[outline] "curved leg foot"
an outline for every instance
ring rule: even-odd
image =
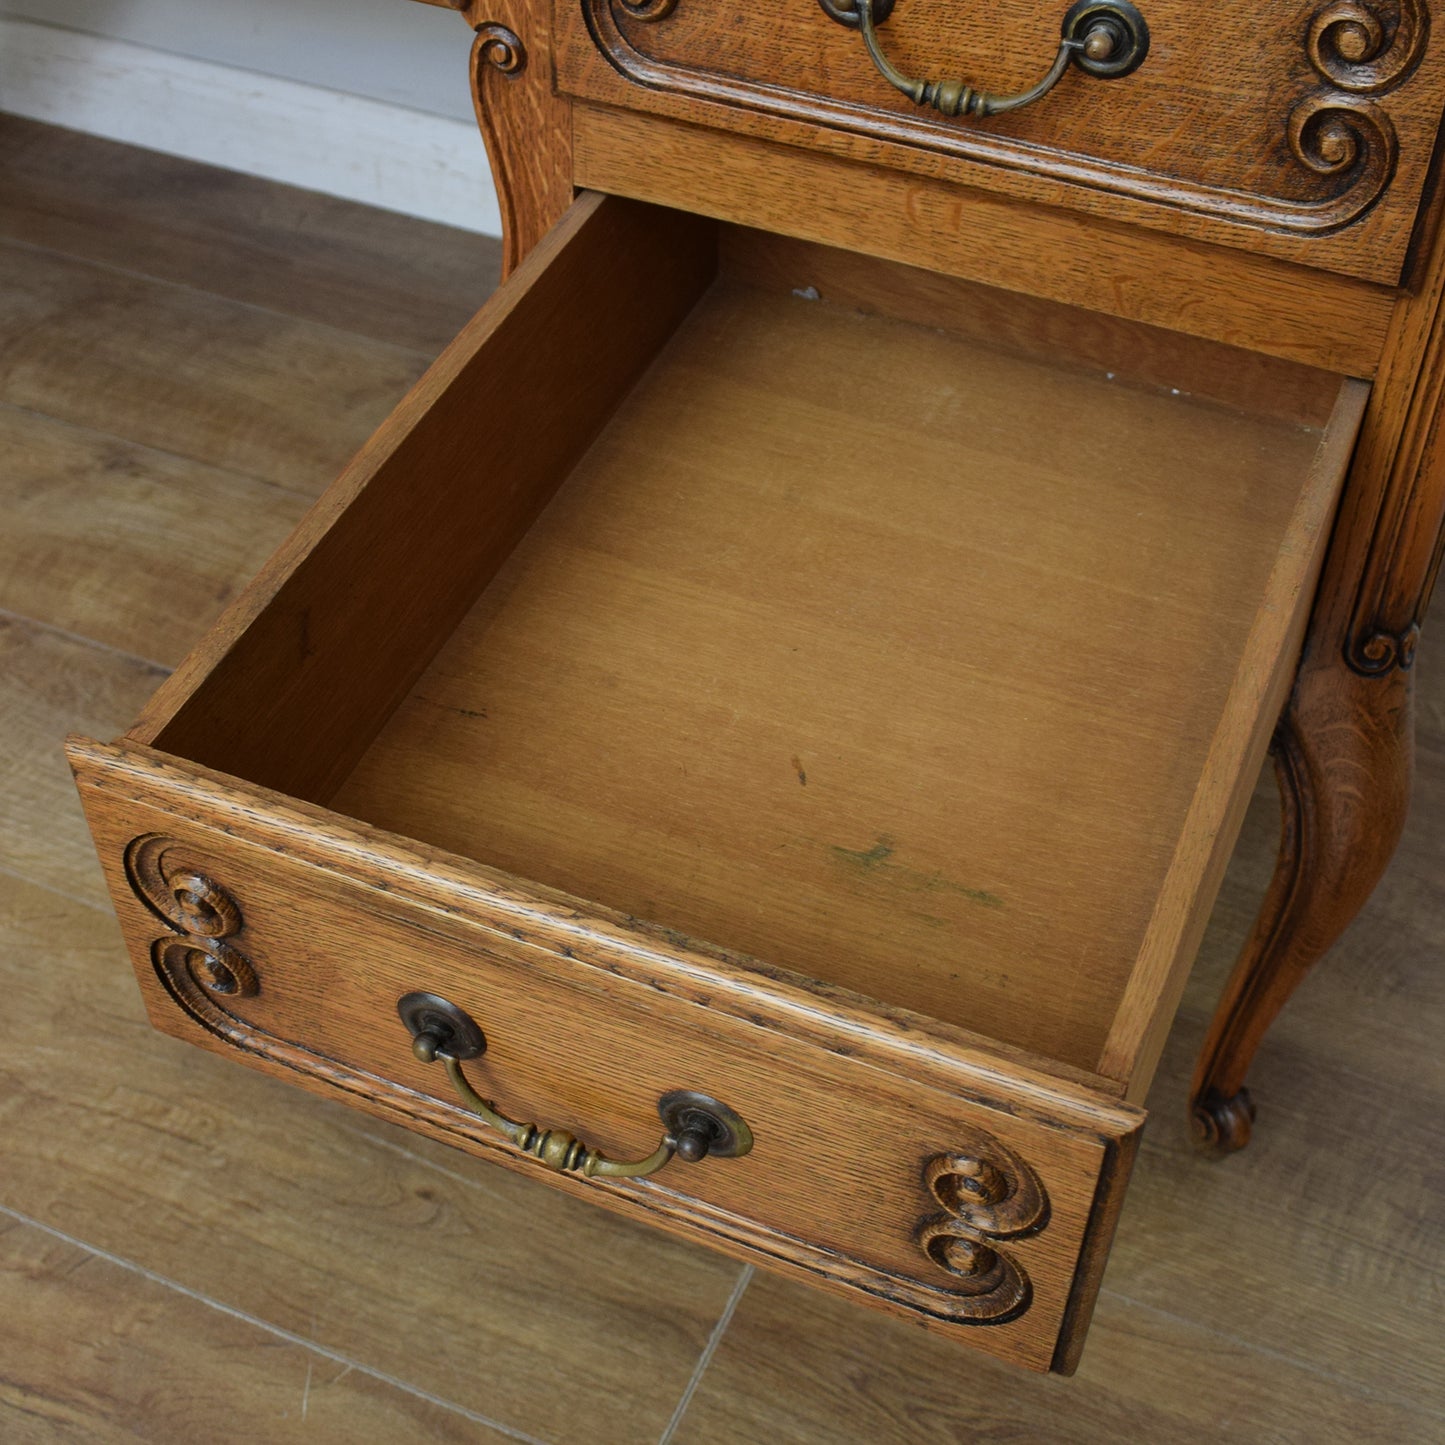
[[[1248,1089],[1242,1088],[1228,1099],[1211,1090],[1193,1101],[1192,1122],[1196,1140],[1206,1152],[1225,1154],[1241,1149],[1249,1143],[1256,1111]]]
[[[1305,976],[1348,926],[1370,895],[1394,851],[1404,824],[1412,773],[1412,673],[1401,668],[1382,676],[1363,676],[1341,659],[1332,667],[1305,666],[1277,733],[1273,750],[1284,805],[1280,859],[1259,917],[1223,994],[1202,1051],[1190,1094],[1196,1136],[1205,1147],[1222,1155],[1248,1144],[1256,1110],[1244,1086],[1249,1066],[1268,1028]]]

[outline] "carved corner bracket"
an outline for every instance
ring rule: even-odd
[[[471,83],[476,114],[489,157],[501,213],[504,241],[503,276],[509,275],[572,201],[570,103],[554,93],[551,72],[550,6],[543,0],[500,0],[496,11],[507,18],[477,22],[471,60]]]
[[[923,1183],[942,1210],[920,1221],[915,1234],[919,1245],[932,1264],[952,1277],[951,1292],[964,1298],[958,1316],[980,1324],[1003,1324],[1025,1313],[1032,1301],[1032,1286],[1025,1268],[999,1243],[1039,1233],[1048,1223],[1050,1204],[1046,1193],[1033,1168],[984,1130],[969,1130],[965,1148],[932,1156],[923,1167]]]

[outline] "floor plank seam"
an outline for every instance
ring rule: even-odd
[[[1379,1389],[1280,1350],[1246,1340],[1187,1316],[1153,1305],[1117,1290],[1106,1287],[1100,1291],[1100,1298],[1108,1297],[1135,1309],[1213,1337],[1254,1355],[1280,1363],[1337,1386],[1350,1393],[1433,1419],[1445,1421],[1445,1410],[1422,1404],[1415,1398]]]
[[[716,1351],[755,1272],[754,1265],[744,1265],[741,1270],[737,1281],[708,1339],[677,1404],[658,1441],[658,1445],[669,1445],[682,1421]]]
[[[100,915],[114,917],[114,910],[109,902],[93,902],[71,891],[43,881],[18,870],[0,859],[0,875],[14,880],[24,885],[36,888],[62,900],[68,905],[78,905]],[[124,950],[124,945],[117,926],[118,963],[128,963]],[[98,874],[100,870],[98,861],[95,866]]]
[[[485,1188],[485,1181],[449,1168],[445,1165],[427,1158],[402,1144],[383,1138],[363,1127],[359,1128],[342,1126],[341,1132],[397,1155],[416,1165],[430,1170],[460,1184],[478,1189]],[[481,1168],[489,1168],[486,1164],[478,1161]]]
[[[32,418],[58,428],[114,443],[132,450],[205,469],[208,473],[247,482],[308,503],[314,502],[319,493],[313,490],[294,486],[217,462],[210,461],[148,442],[140,442],[107,429],[76,421],[0,398],[0,412]]]
[[[347,1368],[436,1407],[444,1409],[525,1445],[550,1445],[546,1441],[486,1416],[385,1372],[349,1358],[334,1350],[259,1317],[225,1304],[128,1259],[101,1248],[0,1203],[0,1213],[23,1225],[28,1226],[86,1253],[177,1293],[183,1297]]]
[[[318,328],[337,336],[382,348],[398,356],[430,363],[436,357],[427,351],[347,329],[338,325],[236,298],[187,283],[120,266],[10,237],[0,236],[0,246],[35,255],[52,257],[110,275],[164,287],[177,292],[206,297],[262,315]]]
[[[174,670],[173,666],[150,659],[43,620],[31,617],[0,606],[0,621],[26,626],[120,659],[138,664],[158,674],[157,683],[170,675]]]

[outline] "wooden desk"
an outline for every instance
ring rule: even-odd
[[[713,64],[719,11],[699,16],[672,50],[671,76],[632,17],[672,24],[674,5],[620,5],[604,27],[613,67],[600,62],[579,17],[609,14],[606,3],[548,6],[543,0],[454,3],[476,30],[473,75],[478,112],[502,199],[509,268],[538,240],[569,199],[574,181],[933,267],[955,275],[1312,362],[1372,381],[1370,401],[1296,676],[1272,746],[1284,804],[1279,870],[1200,1058],[1191,1104],[1201,1141],[1225,1151],[1247,1145],[1256,1110],[1245,1084],[1250,1062],[1279,1009],[1369,898],[1401,836],[1412,775],[1414,653],[1445,538],[1445,464],[1440,447],[1442,376],[1440,306],[1445,267],[1429,160],[1440,109],[1441,65],[1430,51],[1428,5],[1281,7],[1279,31],[1261,37],[1259,5],[1185,17],[1167,9],[1163,21],[1214,58],[1208,92],[1170,110],[1165,159],[1213,176],[1224,162],[1266,194],[1287,189],[1286,160],[1263,76],[1305,73],[1313,90],[1300,107],[1338,107],[1338,119],[1407,99],[1419,139],[1386,189],[1393,222],[1378,210],[1322,235],[1241,229],[1229,198],[1209,214],[1070,190],[1053,175],[982,169],[992,155],[938,129],[858,65],[831,95],[891,108],[882,125],[844,112],[829,130],[808,126],[809,92],[771,98],[745,94],[750,80],[820,75],[841,39],[800,2],[786,18],[760,18],[757,50],[776,74],[748,77],[733,54]],[[1117,155],[1132,158],[1147,135],[1150,159],[1161,149],[1146,108],[1124,98],[1102,118]],[[999,200],[994,195],[1055,198],[1154,228],[1150,235]],[[1199,143],[1223,111],[1269,139],[1224,156]],[[966,22],[970,64],[998,63],[1012,43]],[[912,36],[915,54],[948,47],[947,23],[922,6]],[[724,128],[730,135],[652,124],[578,99]],[[801,154],[734,142],[729,133],[775,137],[809,148]],[[1380,284],[1345,288],[1314,268],[1338,266]],[[1218,238],[1238,251],[1172,245],[1169,236]],[[1045,6],[1024,6],[1020,29],[1041,34]],[[1081,144],[1079,113],[1064,118],[1060,144]],[[628,88],[628,65],[638,80],[672,89]],[[867,164],[834,166],[821,157],[845,156]],[[756,110],[722,111],[740,97]],[[1175,177],[1152,178],[1161,197]],[[1302,269],[1260,261],[1285,256]],[[1246,74],[1240,44],[1254,48]]]
[[[1423,194],[1444,90],[1414,6],[1374,30],[1353,11],[1256,36],[1228,86],[1211,82],[1219,26],[1171,0],[1153,7],[1154,61],[1109,81],[1075,74],[1035,106],[991,122],[923,119],[881,85],[851,31],[806,5],[756,32],[752,12],[659,0],[471,7],[478,100],[507,216],[509,278],[119,744],[74,743],[72,757],[153,1020],[161,1027],[643,1217],[904,1314],[1013,1361],[1068,1372],[1078,1360],[1158,1056],[1274,722],[1288,813],[1280,879],[1214,1029],[1195,1104],[1207,1140],[1238,1147],[1251,1119],[1242,1071],[1276,1007],[1370,889],[1398,833],[1408,775],[1410,661],[1440,536],[1434,324],[1445,262]],[[1249,117],[1286,148],[1218,151],[1197,136]],[[1029,25],[1025,13],[989,38],[1004,74]],[[920,2],[922,50],[958,42]],[[1128,161],[1143,129],[1156,136],[1147,167]]]

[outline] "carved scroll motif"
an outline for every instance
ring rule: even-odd
[[[1310,24],[1306,45],[1310,61],[1319,74],[1343,90],[1364,94],[1377,93],[1399,85],[1413,72],[1423,54],[1429,31],[1429,15],[1423,0],[1398,0],[1399,17],[1393,28],[1388,28],[1375,7],[1358,0],[1333,0],[1317,11]]]
[[[570,102],[554,93],[549,63],[533,64],[533,57],[550,58],[551,7],[547,0],[509,0],[499,9],[511,24],[492,19],[476,25],[471,64],[472,90],[477,117],[491,164],[502,220],[504,244],[502,275],[508,276],[570,205],[573,197]]]
[[[1355,199],[1357,215],[1375,203],[1393,178],[1399,146],[1393,125],[1381,107],[1362,97],[1377,96],[1398,86],[1412,74],[1424,52],[1429,28],[1428,12],[1419,0],[1398,0],[1398,18],[1389,25],[1374,5],[1358,0],[1332,0],[1313,15],[1305,45],[1311,65],[1322,78],[1345,93],[1325,92],[1309,97],[1293,110],[1288,123],[1289,147],[1296,161],[1323,178],[1352,176],[1345,195]]]
[[[248,957],[228,941],[242,929],[242,916],[235,901],[228,892],[194,864],[178,841],[154,834],[136,837],[126,848],[124,860],[126,876],[138,898],[171,932],[151,944],[152,963],[161,981],[182,1006],[213,1029],[220,1026],[218,1017],[231,1018],[217,1000],[254,997],[260,990],[256,970]]]
[[[877,110],[712,69],[703,63],[661,59],[648,53],[640,37],[627,31],[629,22],[662,20],[675,11],[678,0],[581,0],[595,42],[621,74],[648,89],[712,102],[723,101],[744,109],[906,143],[1204,215],[1219,216],[1297,235],[1328,236],[1360,219],[1376,205],[1395,177],[1399,146],[1394,124],[1376,100],[1408,79],[1424,54],[1430,23],[1424,0],[1398,0],[1390,10],[1364,0],[1330,0],[1302,25],[1303,60],[1329,87],[1306,96],[1278,124],[1291,158],[1322,181],[1325,193],[1313,196],[1274,195],[1139,168],[1099,157],[1020,144],[983,126],[962,126]]]
[[[524,44],[515,32],[501,23],[485,23],[477,28],[475,44],[477,62],[488,64],[506,76],[520,73],[526,66],[528,57]]]
[[[1038,1233],[1048,1224],[1049,1202],[1040,1180],[1026,1163],[984,1130],[969,1130],[968,1152],[957,1151],[933,1156],[924,1167],[924,1184],[943,1210],[919,1223],[917,1241],[932,1263],[952,1276],[951,1293],[967,1299],[959,1315],[979,1324],[1000,1324],[1016,1318],[1029,1308],[1033,1291],[1026,1270],[1005,1250],[998,1247],[999,1242]]]
[[[678,0],[616,0],[620,7],[631,18],[646,22],[658,21],[665,18],[675,10]]]

